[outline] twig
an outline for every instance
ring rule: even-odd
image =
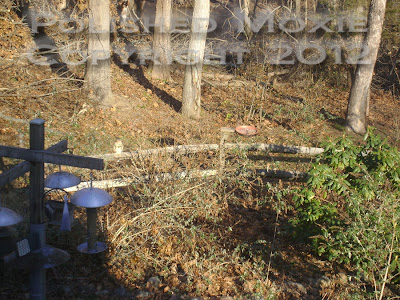
[[[9,93],[12,92],[16,91],[20,89],[26,89],[30,87],[34,87],[41,83],[54,80],[63,81],[73,81],[84,82],[84,80],[72,78],[47,78],[49,79],[45,79],[37,81],[34,82],[23,86],[19,86],[14,88],[6,89],[5,91]],[[0,95],[3,96],[12,96],[10,95]]]
[[[48,93],[35,96],[32,96],[32,98],[39,98],[43,97],[54,96],[56,94],[60,94],[69,92],[78,91],[81,89],[66,89],[68,90],[64,90],[52,92]]]
[[[207,80],[203,78],[202,77],[202,81],[203,81],[208,84],[211,85],[211,86],[216,88],[217,86]]]
[[[395,56],[395,58],[393,62],[392,68],[389,74],[390,75],[392,75],[393,71],[396,69],[397,61],[398,57],[399,59],[400,53],[400,46]]]
[[[396,230],[397,224],[395,220],[394,221],[394,226],[392,236],[391,244],[389,252],[385,274],[383,280],[383,282],[379,298],[379,300],[382,300],[386,283],[388,276],[389,270],[391,263],[394,245],[394,241],[396,236]]]
[[[135,233],[131,235],[127,236],[120,240],[118,244],[113,248],[118,249],[119,249],[122,243],[127,241],[125,240],[127,240],[131,241],[134,237],[151,231],[153,229],[151,228],[147,228]],[[188,230],[188,229],[182,226],[176,225],[164,225],[166,226],[161,226],[156,229],[176,228],[182,229],[184,230]]]
[[[267,282],[269,281],[269,277],[271,266],[272,258],[275,244],[277,231],[277,227],[279,215],[279,210],[277,210],[276,215],[275,225],[274,228],[274,233],[271,248],[270,254],[267,271]]]
[[[27,120],[25,120],[12,117],[4,115],[1,111],[0,113],[0,118],[1,118],[8,121],[18,123],[27,124],[30,122]]]

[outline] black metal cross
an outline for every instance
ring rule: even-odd
[[[0,157],[5,157],[26,160],[0,175],[0,187],[21,176],[30,170],[29,200],[30,198],[30,234],[29,239],[31,250],[38,250],[46,246],[44,210],[44,163],[51,163],[61,165],[100,170],[104,169],[104,163],[102,159],[64,154],[60,153],[67,150],[68,141],[64,140],[44,151],[44,143],[45,139],[44,128],[45,121],[41,119],[35,119],[30,122],[30,149],[26,149],[6,146],[0,146]],[[31,299],[45,299],[45,272],[43,269],[35,270],[31,273]]]

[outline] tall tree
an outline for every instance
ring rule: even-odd
[[[106,104],[110,102],[112,97],[110,75],[110,0],[89,0],[89,30],[88,53],[88,58],[86,68],[86,76],[85,74],[86,88],[88,89],[91,96],[98,104]]]
[[[170,80],[171,49],[171,22],[172,4],[172,0],[157,0],[156,7],[155,25],[153,43],[153,64],[152,77],[157,79]]]
[[[386,6],[386,0],[371,0],[368,16],[368,30],[365,36],[363,44],[363,51],[367,51],[367,53],[364,57],[365,63],[358,63],[356,70],[354,80],[352,84],[348,105],[346,119],[346,128],[356,133],[361,134],[365,133],[366,129],[366,117],[368,102],[368,97],[378,52],[381,38]]]
[[[200,118],[201,102],[201,88],[202,68],[204,56],[207,32],[209,23],[210,9],[210,0],[195,0],[192,22],[191,29],[191,34],[187,56],[187,63],[185,71],[183,91],[182,111],[183,115],[193,118]]]
[[[240,0],[241,9],[244,15],[243,21],[244,29],[246,35],[249,40],[252,36],[252,32],[250,16],[250,0]]]

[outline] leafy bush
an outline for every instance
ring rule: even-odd
[[[291,220],[296,237],[309,239],[318,255],[340,263],[350,264],[368,280],[372,281],[376,291],[380,290],[382,295],[386,283],[396,281],[396,275],[400,271],[399,252],[400,247],[398,222],[400,215],[399,209],[400,177],[400,155],[397,149],[391,146],[372,131],[368,130],[363,143],[359,145],[354,144],[348,137],[344,136],[338,140],[327,142],[324,146],[325,150],[313,165],[309,173],[309,178],[305,186],[295,191],[293,199],[298,214]]]

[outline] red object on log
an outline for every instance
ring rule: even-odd
[[[257,134],[258,133],[258,129],[252,126],[246,125],[240,125],[235,128],[235,131],[239,134],[245,136],[252,136]]]

